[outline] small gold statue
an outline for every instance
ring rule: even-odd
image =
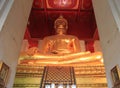
[[[54,27],[56,32],[56,35],[50,36],[45,37],[43,40],[43,49],[42,49],[44,54],[66,54],[80,52],[80,46],[79,39],[76,37],[72,35],[65,35],[68,28],[68,23],[66,19],[64,18],[62,17],[64,16],[60,16],[54,23]]]

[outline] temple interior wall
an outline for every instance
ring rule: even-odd
[[[119,45],[120,41],[120,36],[119,25],[117,25],[117,22],[119,20],[119,16],[117,17],[117,21],[116,19],[115,13],[117,15],[115,11],[116,10],[118,9],[115,8],[110,6],[109,1],[111,2],[116,0],[93,0],[93,4],[96,20],[98,28],[100,39],[101,46],[103,54],[104,61],[106,73],[108,85],[108,88],[112,88],[114,84],[113,85],[113,80],[111,74],[111,69],[115,66],[117,65],[120,66],[120,61],[119,57],[120,59],[120,53],[119,55],[120,49]],[[118,2],[119,4],[119,1],[117,0]],[[114,11],[112,10],[113,8],[114,10]],[[117,14],[119,15],[119,13]]]
[[[18,62],[18,58],[20,53],[20,50],[23,38],[27,23],[28,19],[28,18],[32,4],[32,1],[34,0],[29,0],[29,2],[28,2],[25,0],[14,0],[12,6],[9,8],[5,8],[8,9],[9,9],[9,13],[6,12],[6,14],[8,14],[5,21],[0,21],[0,22],[3,22],[2,28],[0,32],[0,60],[2,61],[10,67],[9,71],[9,75],[8,79],[9,79],[7,83],[7,88],[12,88],[14,81],[16,71],[16,67]],[[11,1],[10,3],[13,1],[9,0]],[[1,26],[1,23],[0,24]]]

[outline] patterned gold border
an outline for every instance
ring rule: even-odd
[[[111,69],[111,73],[114,85],[118,85],[116,84],[120,83],[120,71],[118,65],[115,66]]]

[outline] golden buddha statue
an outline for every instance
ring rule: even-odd
[[[79,39],[76,37],[72,35],[66,35],[66,32],[68,28],[68,23],[66,19],[64,18],[62,17],[64,16],[60,16],[54,23],[54,27],[56,32],[56,35],[45,37],[43,40],[43,49],[42,49],[45,55],[46,54],[66,54],[80,52],[80,46]]]
[[[80,46],[79,39],[76,37],[72,35],[66,35],[66,32],[68,28],[68,24],[67,20],[62,17],[64,16],[60,16],[54,23],[54,27],[56,31],[56,35],[48,36],[43,39],[42,51],[38,53],[36,53],[32,56],[30,58],[27,56],[23,58],[27,58],[20,61],[21,65],[22,64],[26,63],[31,64],[50,65],[70,65],[74,66],[75,64],[78,65],[84,64],[87,63],[91,64],[95,63],[99,64],[103,63],[101,62],[102,58],[102,53],[100,52],[96,52],[92,53],[88,51],[84,52],[80,52]],[[36,50],[35,48],[34,50]]]

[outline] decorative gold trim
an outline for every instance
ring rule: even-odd
[[[114,86],[118,84],[119,82],[120,84],[120,71],[118,65],[114,66],[111,70],[111,73],[114,85]]]
[[[9,69],[9,68],[4,62],[0,61],[0,79],[3,80],[4,86],[6,85],[8,77]]]

